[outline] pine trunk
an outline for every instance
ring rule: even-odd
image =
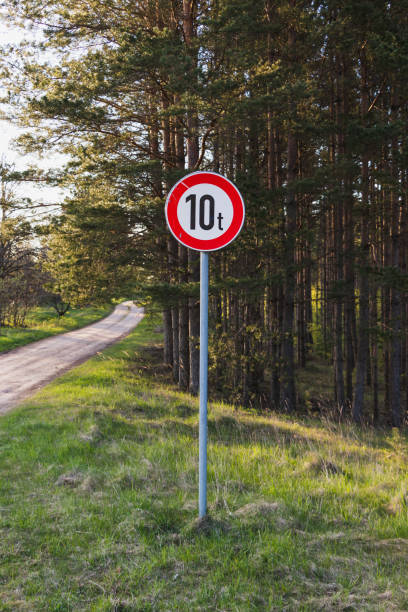
[[[364,398],[364,388],[367,369],[367,364],[369,353],[369,280],[368,276],[369,270],[369,223],[370,219],[369,210],[369,177],[368,156],[364,153],[362,161],[362,201],[361,224],[361,250],[359,275],[360,285],[359,310],[359,332],[356,377],[353,405],[352,411],[353,419],[356,423],[362,423],[363,418]],[[365,54],[363,54],[362,61],[362,113],[364,122],[368,109],[368,96]]]

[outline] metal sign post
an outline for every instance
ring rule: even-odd
[[[206,252],[201,252],[200,259],[200,371],[199,382],[200,397],[199,418],[199,518],[203,518],[206,514],[207,498],[207,410],[208,388],[208,306],[209,254]]]
[[[241,231],[245,215],[244,203],[241,194],[232,182],[217,173],[199,171],[185,176],[173,186],[166,200],[165,213],[168,226],[175,239],[186,247],[200,252],[200,368],[199,377],[200,399],[199,422],[199,518],[205,518],[207,509],[207,411],[208,389],[208,334],[209,252],[221,249],[231,243]]]

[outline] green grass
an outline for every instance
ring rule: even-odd
[[[250,414],[221,404],[211,404],[209,411],[209,511],[212,520],[201,525],[196,522],[198,445],[197,400],[172,388],[160,363],[158,322],[146,317],[130,337],[62,377],[0,421],[1,468],[0,610],[95,611],[148,611],[353,610],[408,610],[407,435],[396,431],[373,432],[343,425],[271,415]]]
[[[87,307],[75,309],[71,309],[65,316],[59,318],[54,309],[50,307],[38,307],[33,309],[27,318],[25,327],[11,328],[0,328],[0,353],[44,338],[50,336],[73,330],[87,325],[107,315],[111,312],[113,307],[110,304],[97,307]]]

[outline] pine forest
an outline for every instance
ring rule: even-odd
[[[36,181],[66,189],[66,199],[31,226],[39,245],[45,275],[51,268],[57,279],[53,290],[62,302],[85,304],[123,297],[141,300],[147,307],[163,313],[164,361],[172,371],[174,384],[197,395],[199,384],[199,254],[178,244],[167,229],[164,214],[165,197],[173,185],[187,173],[202,169],[217,172],[234,181],[245,199],[246,219],[240,237],[225,249],[210,254],[210,396],[261,411],[282,410],[289,413],[322,412],[364,424],[402,426],[408,411],[408,92],[408,1],[206,0],[5,0],[0,4],[4,21],[29,33],[20,44],[3,46],[1,65],[3,115],[25,129],[17,141],[20,152],[61,153],[67,161],[48,171],[2,172],[1,183]],[[2,195],[1,279],[8,237],[3,233],[8,199]],[[26,224],[15,222],[8,230],[23,234],[14,247],[27,253]]]

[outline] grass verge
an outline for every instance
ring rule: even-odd
[[[47,337],[70,331],[85,326],[98,320],[106,316],[113,310],[113,306],[109,305],[102,305],[104,306],[77,308],[79,309],[71,309],[67,314],[59,318],[54,309],[49,307],[38,307],[33,309],[27,318],[25,327],[11,328],[0,328],[0,353],[16,348]]]
[[[197,400],[176,390],[168,383],[168,373],[160,364],[158,322],[146,317],[128,338],[49,385],[26,404],[0,419],[1,468],[0,610],[103,611],[144,611],[349,610],[408,610],[407,436],[397,431],[377,432],[326,423],[246,413],[221,404],[211,404],[209,411],[209,509],[211,520],[197,523]]]

